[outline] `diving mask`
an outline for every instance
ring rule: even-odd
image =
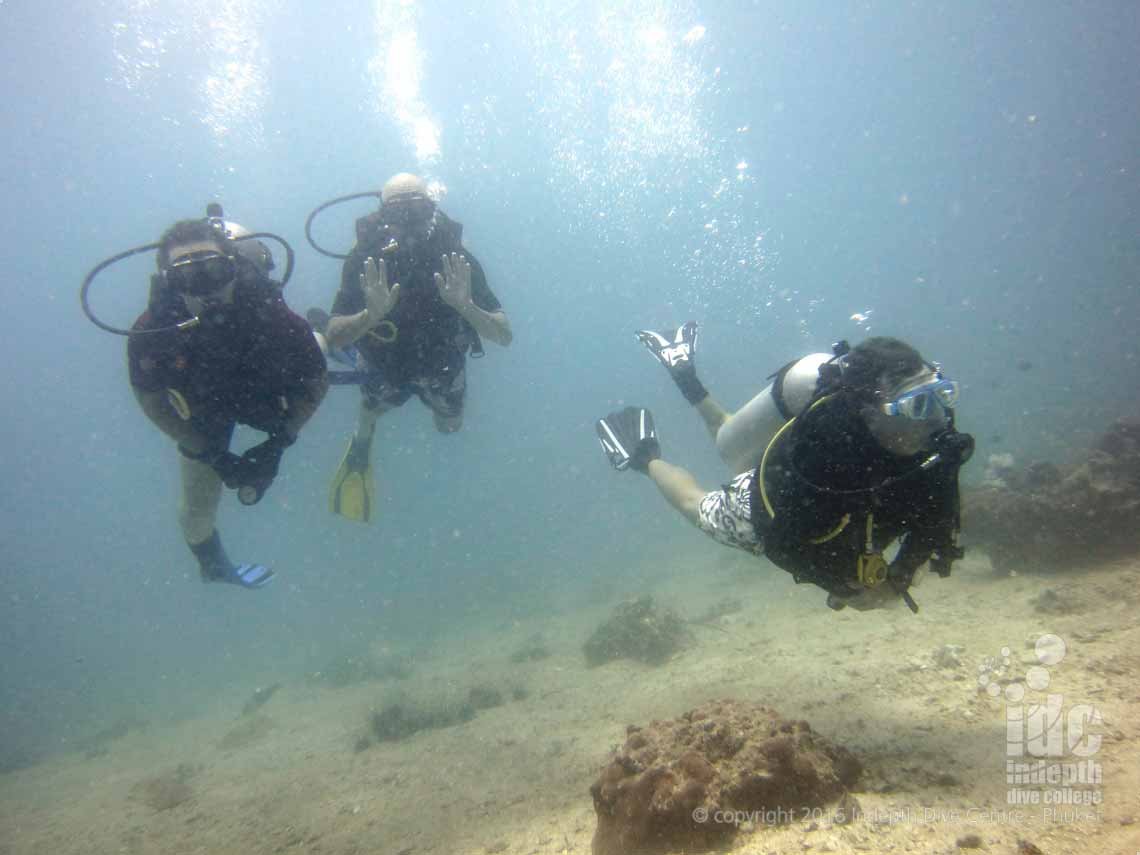
[[[181,292],[193,296],[203,296],[213,293],[228,284],[236,278],[237,272],[235,258],[207,250],[190,254],[170,265],[164,272],[165,279],[172,287]]]
[[[382,205],[381,212],[384,222],[393,225],[408,226],[421,223],[425,223],[431,219],[435,211],[435,204],[432,200],[422,196],[411,196],[390,200]]]
[[[955,381],[944,379],[939,373],[935,380],[918,386],[905,392],[894,399],[882,405],[882,411],[891,416],[899,416],[918,421],[929,419],[937,414],[936,407],[942,411],[953,410],[959,398],[959,384]]]

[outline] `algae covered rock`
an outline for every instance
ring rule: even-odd
[[[473,706],[465,702],[437,701],[433,703],[392,703],[370,714],[370,728],[373,738],[379,742],[397,741],[405,739],[423,730],[437,729],[464,723],[474,719],[477,711]]]
[[[963,530],[970,543],[986,547],[999,569],[1028,567],[1050,569],[1107,560],[1140,553],[1140,418],[1117,420],[1093,447],[1082,452],[1074,463],[1061,465],[1041,461],[1020,467],[1011,459],[992,458],[986,483],[966,495],[963,505]]]
[[[861,764],[852,753],[815,733],[807,722],[786,720],[766,706],[733,700],[711,701],[671,721],[654,721],[646,727],[629,726],[625,743],[618,749],[591,788],[597,820],[592,855],[620,855],[677,851],[703,851],[729,843],[742,823],[777,825],[811,818],[813,809],[844,798],[861,773]]]
[[[138,782],[130,788],[130,798],[145,805],[157,812],[169,810],[191,800],[195,796],[191,781],[196,772],[193,766],[184,763],[172,769]]]
[[[593,667],[618,659],[626,658],[652,665],[660,665],[685,647],[692,639],[683,619],[672,611],[659,609],[651,596],[644,596],[618,605],[612,616],[596,629],[583,647],[588,666]]]
[[[509,661],[515,664],[540,661],[549,657],[551,652],[545,640],[541,634],[534,634],[525,643],[510,654]]]
[[[241,750],[261,742],[276,725],[274,721],[265,715],[255,714],[241,717],[223,736],[218,744],[218,748],[223,751],[229,752]]]
[[[367,733],[358,736],[353,745],[354,752],[366,750],[374,744],[404,740],[422,731],[452,727],[472,721],[478,714],[491,711],[508,703],[508,693],[497,686],[487,683],[479,683],[468,688],[465,692],[452,691],[441,693],[417,693],[403,692],[369,714]],[[510,698],[517,701],[528,697],[525,688],[516,684],[509,692]]]

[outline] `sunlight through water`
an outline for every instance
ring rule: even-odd
[[[769,270],[775,259],[755,221],[756,182],[742,153],[750,128],[742,124],[733,135],[714,134],[710,128],[720,126],[721,69],[713,63],[712,34],[700,20],[696,5],[674,0],[594,0],[552,9],[517,3],[511,17],[524,30],[522,41],[531,46],[537,80],[532,96],[537,125],[552,158],[551,190],[569,228],[619,246],[645,246],[647,239],[677,275],[678,298],[694,310],[712,298],[712,291],[746,282],[756,290],[759,276]],[[759,293],[753,304],[759,312],[768,298]]]
[[[421,94],[424,61],[419,42],[417,5],[409,0],[376,0],[374,12],[377,51],[369,63],[378,114],[396,124],[407,145],[412,149],[421,172],[438,162],[441,153],[439,124],[430,114]]]
[[[203,68],[202,74],[189,80],[198,106],[191,112],[210,132],[220,147],[260,149],[264,143],[263,110],[269,83],[268,58],[260,35],[278,3],[265,0],[222,0],[218,2],[189,2],[174,4],[157,0],[121,0],[111,5],[116,82],[135,96],[148,100],[157,96],[176,98],[182,94],[161,87],[175,85],[180,78],[175,69],[186,66]],[[176,126],[183,122],[181,110],[166,119]]]

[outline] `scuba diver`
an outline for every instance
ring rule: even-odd
[[[688,471],[663,460],[651,412],[631,406],[597,421],[597,436],[612,466],[646,473],[673,508],[715,540],[766,557],[800,583],[809,582],[826,590],[828,607],[868,610],[902,599],[913,612],[918,608],[908,591],[926,561],[943,578],[950,574],[952,562],[961,558],[958,471],[973,453],[973,437],[955,430],[954,415],[960,387],[909,345],[895,338],[872,337],[852,349],[840,341],[832,354],[810,354],[781,368],[767,387],[736,413],[728,413],[709,394],[694,370],[698,325],[689,321],[671,337],[644,329],[636,336],[666,369],[688,402],[696,408],[735,477],[719,490],[705,491]],[[889,562],[884,552],[898,540],[898,551]]]
[[[466,355],[483,356],[483,337],[505,347],[513,340],[510,324],[478,261],[462,244],[462,226],[438,209],[421,177],[401,172],[388,180],[380,192],[380,209],[356,221],[356,244],[347,256],[325,251],[313,241],[310,229],[314,217],[328,206],[377,193],[363,193],[331,200],[314,210],[306,225],[306,234],[317,251],[344,260],[341,283],[329,317],[314,309],[309,314],[329,354],[365,371],[360,381],[362,398],[357,427],[330,487],[330,510],[353,521],[369,522],[375,507],[375,487],[371,464],[371,444],[377,418],[416,395],[432,411],[435,428],[445,434],[461,428],[466,386]]]
[[[281,292],[293,268],[293,251],[280,237],[267,233],[253,233],[225,219],[220,206],[210,205],[206,218],[176,222],[156,243],[129,250],[101,263],[86,276],[81,294],[83,308],[93,322],[105,330],[126,336],[130,385],[142,409],[154,424],[177,443],[181,465],[182,496],[179,516],[184,539],[198,561],[202,579],[259,589],[271,580],[275,572],[260,563],[233,563],[225,552],[215,524],[223,486],[236,490],[243,505],[258,503],[277,476],[282,456],[323,399],[328,383],[324,357],[308,323],[288,309]],[[155,249],[158,272],[152,277],[148,307],[129,330],[117,329],[97,319],[88,305],[88,291],[96,275],[119,260]],[[237,455],[229,449],[237,423],[265,433],[268,438]],[[282,283],[269,279],[273,256],[259,238],[273,239],[285,247],[289,260]]]

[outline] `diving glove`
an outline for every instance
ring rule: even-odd
[[[227,488],[235,489],[240,483],[240,473],[242,466],[240,456],[227,450],[217,453],[211,457],[203,457],[195,458],[207,463],[214,469]]]
[[[250,505],[259,501],[278,474],[279,465],[285,449],[295,441],[286,432],[282,432],[270,434],[267,440],[246,450],[240,458],[239,475],[240,484],[236,487],[239,499],[243,504]]]
[[[696,321],[689,321],[677,329],[671,341],[662,334],[649,330],[638,331],[635,336],[666,369],[688,402],[693,405],[697,405],[707,397],[708,392],[697,377],[693,360],[696,350],[698,327]]]
[[[651,412],[646,409],[632,406],[610,414],[597,422],[596,429],[599,441],[612,466],[620,472],[628,468],[646,474],[651,461],[660,458],[660,449]]]
[[[294,441],[285,431],[271,434],[267,440],[248,449],[240,456],[228,451],[217,454],[210,462],[227,488],[238,490],[239,501],[249,506],[259,501],[277,476],[279,465],[285,449]]]

